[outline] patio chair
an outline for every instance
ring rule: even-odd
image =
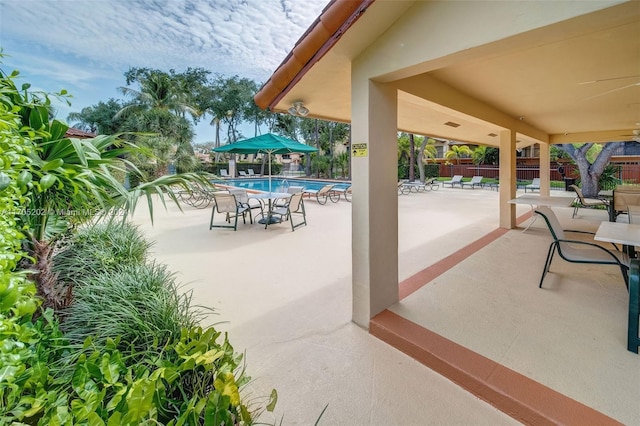
[[[220,169],[220,176],[224,178],[228,178],[231,176],[227,173],[229,172],[225,169]]]
[[[273,203],[274,207],[284,207],[288,206],[289,198],[280,198],[275,200],[274,201]],[[287,189],[286,193],[290,194],[294,194],[305,191],[303,186],[289,186]]]
[[[251,223],[253,223],[253,217],[257,217],[259,214],[262,218],[264,216],[263,205],[259,200],[255,199],[250,199],[246,190],[238,188],[229,189],[229,194],[233,194],[236,198],[236,202],[242,207],[247,207]],[[251,210],[259,210],[259,213],[253,214]]]
[[[279,216],[282,221],[287,220],[291,223],[292,233],[298,227],[302,226],[307,224],[306,220],[306,216],[303,199],[303,192],[297,192],[290,197],[287,201],[286,206],[278,207],[274,208],[271,213],[272,216]],[[294,225],[294,215],[302,216],[302,221]]]
[[[471,180],[466,182],[461,182],[461,187],[463,188],[466,186],[470,186],[473,190],[476,186],[481,187],[483,186],[482,182],[483,176],[473,176]]]
[[[247,173],[246,172],[241,170],[241,171],[238,172],[239,176],[242,177],[248,177]]]
[[[249,177],[257,177],[260,175],[255,174],[254,170],[251,168],[249,169],[247,169],[247,173]]]
[[[443,186],[449,185],[453,188],[456,184],[461,186],[462,187],[461,185],[463,177],[462,175],[454,175],[451,180],[446,181],[442,182]]]
[[[527,192],[527,190],[531,190],[532,192],[535,190],[540,190],[540,178],[534,178],[531,183],[532,184],[525,185],[525,192]]]
[[[550,230],[553,240],[549,247],[547,256],[539,287],[542,288],[543,281],[548,271],[555,253],[557,251],[561,258],[572,263],[592,264],[615,265],[619,267],[626,286],[628,286],[629,257],[623,252],[613,251],[593,242],[565,238],[565,232],[569,232],[589,234],[593,235],[593,233],[584,231],[579,231],[563,230],[554,212],[548,207],[539,207],[535,209],[535,213],[542,217]]]
[[[242,206],[238,203],[234,194],[218,192],[220,193],[213,193],[214,205],[212,209],[210,224],[210,230],[215,227],[224,228],[230,228],[235,231],[237,228],[238,217],[242,215],[243,221],[246,225],[246,214],[249,209],[247,206]],[[229,225],[215,224],[214,219],[216,211],[217,213],[225,215],[225,221],[229,223]],[[235,219],[233,225],[231,225],[231,218]]]
[[[602,199],[593,199],[585,198],[580,188],[575,185],[568,186],[576,192],[577,196],[576,200],[574,200],[574,209],[572,217],[573,219],[577,213],[579,208],[595,208],[604,207],[608,214],[609,201]]]
[[[335,203],[339,200],[339,194],[333,190],[334,184],[327,184],[318,190],[310,189],[305,189],[302,194],[309,196],[309,197],[314,196],[320,205],[326,205],[327,199],[331,199],[332,202]]]

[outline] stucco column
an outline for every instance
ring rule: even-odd
[[[500,212],[499,223],[502,228],[512,229],[516,227],[516,206],[508,203],[508,201],[516,197],[516,145],[515,132],[511,130],[504,130],[499,133],[500,140],[499,161],[500,159],[499,172],[500,194],[499,198],[500,208]]]
[[[353,189],[352,208],[352,263],[353,321],[363,327],[368,328],[370,318],[398,301],[398,206],[397,183],[397,91],[389,85],[378,84],[367,79],[352,79],[352,180]]]
[[[540,179],[540,195],[550,196],[550,144],[546,143],[539,143],[539,157]]]

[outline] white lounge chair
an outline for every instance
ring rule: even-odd
[[[463,188],[466,186],[470,186],[473,190],[476,186],[481,187],[483,186],[482,182],[483,176],[473,176],[471,180],[467,182],[461,182],[461,187]]]
[[[534,178],[531,184],[525,186],[525,192],[527,192],[527,190],[531,190],[532,192],[535,190],[540,190],[540,178]]]
[[[337,192],[333,191],[334,184],[328,184],[319,189],[320,190],[308,189],[304,190],[303,193],[308,196],[314,196],[318,202],[318,203],[322,205],[326,204],[328,197],[334,204],[338,201],[340,196]]]
[[[454,175],[451,180],[446,181],[442,182],[443,186],[448,185],[452,186],[453,188],[456,184],[461,186],[463,176],[461,175]]]
[[[228,178],[231,176],[227,173],[229,172],[225,169],[220,169],[220,176],[224,178]]]

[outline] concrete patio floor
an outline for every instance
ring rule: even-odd
[[[266,415],[261,420],[286,424],[312,424],[328,404],[320,424],[337,425],[519,424],[516,420],[351,322],[351,204],[343,201],[322,206],[306,200],[308,225],[291,232],[288,222],[268,227],[240,223],[237,231],[208,228],[210,209],[199,210],[186,206],[182,214],[172,205],[165,211],[156,206],[154,226],[141,207],[134,219],[154,243],[155,258],[168,265],[187,290],[193,290],[193,303],[214,308],[217,314],[210,318],[219,330],[227,331],[236,350],[246,354],[247,372],[255,379],[245,391],[249,398],[267,396],[274,387],[280,395],[274,416]],[[589,265],[581,267],[555,259],[542,290],[537,287],[550,239],[542,221],[537,221],[525,234],[521,228],[504,232],[490,243],[470,251],[464,247],[496,230],[498,224],[498,192],[480,189],[441,188],[437,191],[399,196],[399,278],[406,283],[432,265],[445,264],[449,256],[465,252],[465,257],[436,274],[426,285],[413,288],[388,311],[543,385],[628,426],[640,422],[640,357],[626,350],[627,291],[618,271],[614,267]],[[572,208],[554,208],[565,228],[593,230],[608,216],[602,211],[581,209],[576,219],[571,219]],[[518,216],[530,211],[528,206],[518,206]]]

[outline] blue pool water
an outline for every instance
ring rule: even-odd
[[[327,184],[334,183],[329,181],[319,181],[299,179],[291,179],[277,178],[273,177],[271,181],[272,192],[287,192],[288,186],[303,186],[305,190],[318,190]],[[238,179],[214,180],[213,183],[223,185],[238,187],[252,190],[269,192],[269,178],[242,178]],[[336,183],[336,188],[347,188],[351,184],[347,182]]]

